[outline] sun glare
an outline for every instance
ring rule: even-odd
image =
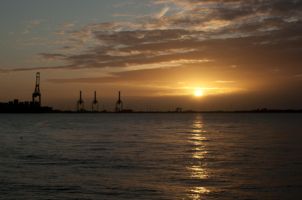
[[[194,92],[194,96],[196,97],[200,97],[204,96],[204,91],[200,88],[196,88]]]

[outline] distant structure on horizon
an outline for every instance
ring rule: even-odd
[[[91,111],[90,109],[88,110],[85,109],[84,100],[83,101],[82,91],[80,91],[79,99],[78,99],[76,108],[76,112],[81,113],[89,113],[108,112],[104,109],[101,111],[99,111],[99,103],[97,99],[97,94],[95,90],[94,93],[94,97],[91,103]],[[133,110],[129,109],[124,109],[123,101],[121,99],[121,91],[119,91],[118,94],[118,100],[116,101],[115,108],[114,112],[119,113],[126,113],[133,112]]]
[[[179,113],[183,112],[183,109],[181,107],[177,107],[175,111],[175,112]]]
[[[53,112],[53,109],[50,107],[42,107],[41,101],[40,82],[40,72],[37,72],[36,75],[36,80],[35,87],[34,91],[32,95],[32,100],[30,103],[29,101],[21,102],[17,99],[15,99],[6,103],[0,103],[0,113],[40,113]]]
[[[103,111],[99,111],[99,103],[97,99],[97,94],[94,90],[94,97],[91,103],[91,110],[85,110],[83,97],[82,96],[82,91],[80,91],[80,95],[76,105],[76,110],[71,111],[53,110],[53,107],[42,106],[42,100],[41,102],[42,97],[40,89],[40,81],[41,75],[39,71],[36,74],[35,86],[31,101],[26,101],[22,102],[17,99],[7,102],[0,102],[0,113],[73,113],[77,112],[84,113],[110,113],[114,112],[119,113],[176,113],[302,113],[302,109],[287,109],[283,110],[277,109],[269,109],[265,108],[250,110],[228,111],[219,110],[209,111],[203,111],[185,110],[184,111],[182,107],[178,107],[174,110],[170,111],[151,111],[153,110],[145,111],[134,111],[131,109],[124,109],[124,104],[121,98],[121,91],[118,92],[118,99],[116,102],[114,111],[108,111],[103,107]]]
[[[92,112],[98,112],[99,110],[99,105],[97,99],[96,90],[94,93],[94,100],[92,102],[92,109],[91,107]]]
[[[37,72],[36,75],[36,82],[34,91],[32,95],[32,103],[35,105],[36,104],[40,106],[41,106],[41,99],[40,84],[40,72]]]
[[[78,99],[77,104],[77,112],[85,112],[85,108],[83,99],[82,98],[82,91],[80,91],[79,101]]]
[[[121,99],[121,92],[119,91],[118,95],[118,99],[116,103],[115,110],[115,112],[122,112],[123,110],[123,103]]]

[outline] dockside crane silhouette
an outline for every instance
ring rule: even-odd
[[[80,96],[78,101],[77,102],[77,111],[80,112],[84,112],[85,111],[84,102],[82,98],[82,91],[80,91]]]
[[[122,112],[123,110],[123,103],[121,99],[121,92],[119,91],[118,99],[116,103],[115,111],[118,112]]]
[[[41,106],[41,99],[40,84],[40,72],[37,72],[36,75],[36,80],[35,89],[32,95],[32,103],[35,105]]]
[[[98,112],[99,110],[99,105],[97,99],[96,90],[94,93],[94,100],[92,102],[92,112]]]

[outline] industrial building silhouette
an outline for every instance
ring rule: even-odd
[[[40,89],[40,76],[41,78],[40,72],[36,72],[36,80],[35,84],[34,91],[32,94],[32,100],[30,101],[26,101],[22,102],[17,99],[4,103],[0,103],[0,113],[38,113],[59,112],[64,112],[58,110],[54,111],[52,107],[42,106],[42,95]],[[87,110],[85,108],[85,103],[82,95],[82,91],[80,91],[79,98],[77,101],[76,108],[76,112],[82,113],[87,112],[95,112],[93,113],[99,112],[99,102],[97,99],[97,93],[95,90],[93,99],[91,103],[91,109]],[[123,107],[123,102],[121,99],[121,91],[119,91],[118,95],[118,99],[115,106],[115,112],[132,112],[132,110],[124,110]],[[104,110],[100,112],[107,112]]]
[[[40,74],[38,71],[36,74],[36,80],[35,87],[34,91],[32,95],[32,101],[29,101],[21,102],[17,99],[10,101],[6,103],[0,103],[0,113],[40,113],[51,112],[54,110],[50,107],[42,106],[41,101],[40,83]]]

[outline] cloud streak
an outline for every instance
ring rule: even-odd
[[[30,68],[9,69],[1,71],[13,71],[32,70],[106,68],[131,68],[136,69],[137,66],[154,64],[158,63],[160,67],[171,67],[171,63],[181,60],[190,60],[190,64],[199,63],[200,60],[210,60],[218,63],[229,62],[230,53],[215,48],[224,48],[240,54],[245,58],[252,57],[239,52],[249,53],[253,50],[262,49],[284,55],[286,59],[300,53],[301,34],[302,0],[253,0],[249,1],[237,0],[224,1],[220,0],[156,0],[151,3],[156,6],[162,6],[161,10],[148,17],[144,16],[133,21],[122,21],[93,24],[88,25],[78,30],[73,30],[74,24],[66,23],[60,33],[66,41],[62,49],[55,52],[44,52],[39,55],[46,59],[63,60],[68,64],[62,66]],[[189,63],[181,63],[180,65],[185,66]],[[282,46],[283,50],[275,51]],[[293,60],[292,66],[296,65]],[[229,63],[235,66],[236,63]],[[265,64],[269,63],[268,59]]]

